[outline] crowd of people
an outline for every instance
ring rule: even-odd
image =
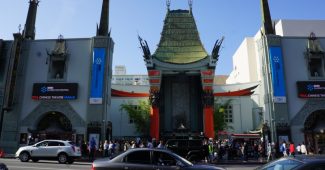
[[[284,141],[281,143],[268,142],[267,144],[259,140],[254,140],[246,141],[223,139],[225,140],[217,140],[204,138],[202,141],[202,151],[205,155],[204,161],[212,163],[221,160],[232,160],[236,159],[245,162],[249,159],[252,159],[262,161],[269,161],[284,156],[293,156],[296,154],[314,154],[305,144],[304,142],[300,143],[296,145],[292,142],[288,142]],[[156,141],[155,139],[151,140],[143,140],[139,138],[132,140],[114,140],[101,142],[101,140],[98,145],[93,137],[89,142],[81,142],[80,146],[82,155],[84,158],[88,157],[89,161],[93,161],[97,157],[110,157],[114,155],[127,150],[131,148],[154,148],[167,149],[164,140]],[[316,154],[323,154],[320,149]]]

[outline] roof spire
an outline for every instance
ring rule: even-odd
[[[167,0],[166,3],[168,12],[170,9],[171,0]]]
[[[108,36],[109,17],[109,0],[103,0],[102,7],[100,22],[99,27],[97,30],[97,36]]]
[[[193,1],[194,0],[188,0],[190,11],[192,11]]]
[[[271,16],[269,8],[268,0],[261,0],[262,19],[263,29],[264,32],[262,32],[266,35],[271,34],[275,34],[275,32],[273,28]]]
[[[25,26],[23,33],[23,38],[28,39],[34,40],[35,38],[35,26],[36,18],[37,8],[39,1],[40,0],[30,0],[29,3],[30,3],[28,12],[26,21]]]

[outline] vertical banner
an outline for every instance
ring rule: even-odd
[[[269,50],[270,61],[271,67],[272,82],[273,88],[273,95],[274,103],[286,103],[286,93],[284,76],[283,59],[282,55],[282,51],[280,47],[270,47]]]
[[[92,68],[91,86],[90,93],[90,98],[89,100],[90,104],[102,104],[103,102],[103,88],[104,84],[105,66],[105,48],[95,48],[93,49]]]

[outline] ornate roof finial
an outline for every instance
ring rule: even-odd
[[[167,10],[171,10],[170,9],[171,0],[167,0],[166,2],[167,8]]]
[[[190,11],[192,11],[193,1],[194,0],[188,0],[189,5],[190,9]]]

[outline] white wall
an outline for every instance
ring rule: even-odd
[[[135,105],[137,105],[139,100],[148,100],[148,98],[141,98],[121,97],[112,97],[112,101],[111,106],[109,112],[109,119],[112,123],[112,134],[113,138],[117,138],[127,136],[139,136],[140,134],[136,132],[136,130],[134,124],[130,124],[129,121],[130,120],[127,112],[123,110],[120,109],[120,105],[123,104],[127,104],[131,103]]]
[[[299,37],[303,36],[304,37],[308,37],[312,31],[313,32],[315,33],[317,37],[325,37],[325,20],[279,20],[275,26],[276,34],[282,36],[292,36]]]
[[[245,38],[240,46],[235,53],[233,57],[233,69],[229,77],[226,81],[227,84],[244,83],[250,82],[257,81],[257,64],[255,52],[255,43],[254,38],[250,37],[246,37],[248,38]]]

